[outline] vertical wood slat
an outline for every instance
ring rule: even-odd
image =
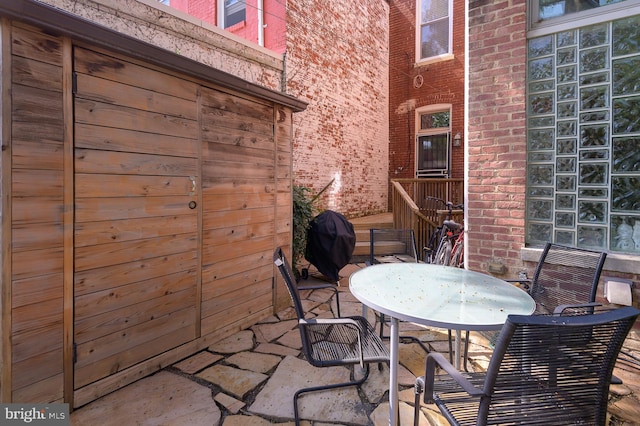
[[[63,100],[64,134],[63,161],[64,165],[63,182],[63,202],[64,206],[63,221],[64,226],[63,237],[64,242],[63,267],[63,377],[64,400],[73,408],[74,356],[74,251],[74,183],[73,104],[73,49],[70,39],[66,38],[63,45]]]
[[[11,340],[11,300],[12,296],[11,275],[12,271],[11,264],[11,225],[12,221],[10,192],[11,178],[11,109],[10,94],[11,74],[10,21],[5,18],[0,18],[0,71],[0,136],[1,140],[0,159],[0,169],[2,173],[0,193],[1,197],[2,226],[1,233],[1,255],[2,275],[0,281],[2,285],[0,299],[0,314],[1,318],[0,335],[2,346],[0,353],[1,384],[0,389],[0,400],[5,401],[11,401],[11,380],[12,372],[11,357],[12,351]]]
[[[40,402],[46,393],[46,401],[62,401],[64,397],[63,330],[63,269],[64,255],[63,218],[64,204],[63,159],[62,150],[64,137],[63,130],[62,39],[46,34],[40,29],[6,23],[10,31],[9,45],[3,44],[3,55],[10,55],[9,67],[2,72],[10,72],[9,80],[3,80],[11,89],[10,108],[3,111],[3,118],[10,117],[11,138],[10,164],[2,169],[4,181],[12,185],[3,192],[12,202],[3,215],[3,225],[10,225],[10,232],[3,232],[3,242],[10,242],[10,279],[3,281],[3,290],[12,292],[6,302],[10,304],[4,314],[11,315],[11,337],[3,339],[10,347],[9,358],[4,358],[4,365],[11,367],[3,383],[9,397],[5,401]],[[40,287],[39,297],[30,300],[23,297],[36,289],[31,285],[37,282]],[[43,333],[52,338],[57,337],[57,344],[41,346]]]

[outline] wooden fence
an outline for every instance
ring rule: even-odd
[[[443,204],[430,201],[434,197],[444,201],[449,201],[456,205],[464,204],[464,197],[463,179],[446,179],[436,178],[434,179],[396,179],[391,181],[391,193],[394,228],[400,228],[413,229],[416,237],[417,248],[421,257],[423,256],[423,248],[427,246],[430,236],[446,216],[444,212],[445,208]],[[451,218],[461,223],[464,214],[459,210]]]

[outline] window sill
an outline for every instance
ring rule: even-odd
[[[449,61],[454,59],[454,55],[452,54],[445,54],[436,57],[426,58],[428,59],[419,60],[414,64],[414,68],[418,68],[423,66],[427,66],[433,64],[441,62]]]
[[[609,253],[605,261],[604,271],[610,271],[640,275],[640,256],[624,254],[613,254]],[[531,262],[535,262],[537,263],[542,252],[542,248],[522,248],[520,257],[524,261]]]

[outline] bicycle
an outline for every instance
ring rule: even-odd
[[[451,257],[449,262],[449,266],[452,266],[462,268],[464,267],[464,226],[460,225],[459,229],[457,230],[458,234],[452,249],[451,253]]]
[[[451,219],[453,209],[463,209],[463,204],[455,205],[451,202],[447,202],[435,197],[426,197],[437,204],[441,204],[448,210],[446,218],[431,236],[428,245],[424,249],[426,263],[456,266],[459,267],[463,264],[464,247],[463,226]]]

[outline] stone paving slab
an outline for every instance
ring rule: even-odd
[[[213,364],[223,358],[223,356],[206,351],[203,351],[174,365],[174,367],[188,374],[194,374]]]
[[[244,351],[234,354],[226,359],[226,363],[234,365],[243,370],[248,370],[260,373],[266,373],[278,365],[282,358],[274,355]]]
[[[209,346],[209,350],[223,354],[231,354],[242,351],[251,350],[254,346],[253,337],[254,339],[254,333],[250,330],[243,330],[229,337]]]
[[[205,380],[220,387],[234,396],[241,399],[249,392],[270,377],[267,375],[246,370],[239,369],[224,365],[214,365],[197,374],[198,378]]]
[[[282,361],[265,386],[257,396],[253,404],[248,408],[249,412],[260,415],[277,418],[293,418],[293,395],[299,389],[310,386],[317,386],[348,381],[350,376],[350,370],[344,367],[335,367],[317,368],[312,366],[307,362],[298,358],[288,356]],[[313,419],[318,421],[335,422],[343,422],[349,424],[367,425],[369,420],[362,402],[355,387],[349,387],[305,394],[299,398],[300,417],[304,419]]]
[[[167,371],[161,371],[153,375],[145,378],[115,392],[105,396],[78,410],[72,412],[70,418],[71,425],[78,426],[126,426],[130,425],[151,426],[159,425],[194,426],[209,426],[219,424],[221,417],[221,411],[213,400],[210,389],[184,377]]]
[[[307,363],[300,353],[300,337],[294,310],[288,308],[249,328],[214,344],[165,370],[143,379],[71,413],[71,425],[78,426],[178,425],[200,426],[293,425],[293,394],[300,388],[327,382],[347,381],[351,371],[344,367],[316,368]],[[373,363],[369,377],[359,390],[353,387],[308,394],[301,397],[302,426],[337,426],[345,424],[383,426],[388,425],[388,389],[389,371],[386,365],[381,370]],[[623,363],[613,373],[625,383],[611,386],[610,413],[614,416],[609,426],[640,426],[640,367]],[[413,386],[416,374],[423,374],[425,354],[419,345],[400,344],[399,391],[401,425],[413,424]],[[401,335],[414,335],[434,350],[448,353],[447,330],[431,329],[409,323],[400,322]],[[311,307],[311,316],[331,318],[336,308],[335,301],[327,302],[333,292],[319,289],[319,294],[309,291],[303,293],[310,299],[304,305]],[[480,334],[471,332],[470,369],[486,369],[491,353],[487,339]],[[362,315],[362,305],[348,291],[348,280],[344,280],[339,288],[342,315]],[[420,426],[444,426],[448,424],[434,404],[421,404]],[[640,339],[636,331],[632,331],[629,344],[624,345],[640,358]],[[369,309],[367,315],[369,321],[377,326],[375,313]],[[355,367],[356,375],[360,377],[360,367]]]
[[[299,350],[289,347],[278,344],[268,343],[263,343],[256,346],[255,352],[271,354],[283,356],[283,357],[289,355],[293,356],[297,356],[300,352]]]

